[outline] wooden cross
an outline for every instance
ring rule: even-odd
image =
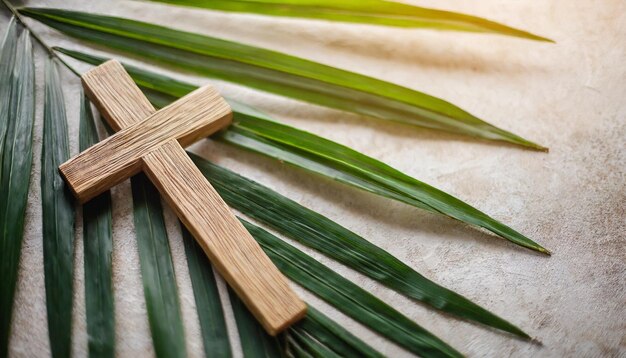
[[[77,198],[83,203],[143,170],[201,246],[215,267],[260,322],[269,334],[274,335],[306,315],[306,305],[292,290],[286,280],[239,221],[235,217],[222,199],[189,158],[182,148],[225,127],[231,122],[232,112],[225,100],[210,86],[201,87],[157,112],[119,62],[111,60],[82,75],[82,82],[87,94],[98,108],[109,124],[117,133],[81,153],[60,166],[62,175]]]

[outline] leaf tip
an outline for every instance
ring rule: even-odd
[[[545,248],[540,245],[537,244],[536,251],[537,251],[544,254],[548,256],[552,256],[552,252],[549,250]]]

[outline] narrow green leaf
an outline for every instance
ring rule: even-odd
[[[203,174],[211,183],[228,205],[248,216],[266,224],[295,240],[315,249],[336,260],[408,297],[425,303],[435,308],[460,317],[475,321],[528,338],[526,334],[518,328],[461,296],[427,279],[387,252],[347,229],[320,214],[308,209],[270,189],[219,166],[189,152],[191,158]]]
[[[0,86],[0,161],[4,148],[4,143],[6,132],[8,126],[9,110],[11,95],[12,72],[14,68],[15,59],[18,40],[18,34],[17,21],[13,15],[10,21],[2,44],[0,56],[0,81],[3,85]],[[0,180],[2,177],[2,168],[0,165]]]
[[[133,201],[134,220],[146,303],[153,343],[157,357],[165,358],[174,357],[187,357],[182,320],[174,271],[159,193],[149,180],[143,173],[131,178]]]
[[[448,11],[437,10],[389,1],[373,0],[345,0],[341,1],[331,0],[209,0],[152,0],[152,1],[199,8],[232,12],[252,13],[271,16],[292,17],[387,26],[410,28],[428,28],[442,30],[493,33],[541,41],[553,42],[552,40],[482,18]]]
[[[89,357],[113,357],[115,349],[114,302],[112,284],[112,212],[110,192],[107,191],[86,203],[82,206],[83,220],[85,294]],[[98,142],[98,135],[90,106],[89,100],[83,95],[80,112],[80,131],[79,135],[80,151],[83,151]]]
[[[326,301],[342,312],[410,351],[424,357],[461,357],[462,355],[444,342],[391,307],[361,288],[299,250],[274,236],[268,232],[244,220],[241,220],[246,228],[259,243],[264,250],[281,271],[285,275],[297,283]]]
[[[13,302],[16,285],[23,236],[25,213],[31,174],[32,158],[32,135],[35,112],[34,66],[31,41],[28,30],[23,30],[18,39],[17,23],[11,22],[2,50],[0,68],[2,99],[1,115],[4,122],[0,122],[0,126],[5,126],[2,155],[0,159],[1,174],[0,181],[0,248],[0,277],[2,281],[0,285],[0,357],[6,357],[8,353],[8,342],[10,333]],[[7,53],[10,51],[16,52],[13,56]],[[14,62],[9,61],[14,56]]]
[[[456,198],[429,185],[413,178],[379,161],[339,144],[307,132],[274,122],[263,114],[237,102],[229,100],[234,112],[234,124],[216,136],[224,141],[274,158],[279,160],[370,192],[436,213],[440,213],[461,221],[484,228],[518,245],[547,254],[549,251],[520,233]],[[197,87],[170,78],[131,66],[126,66],[127,70],[156,106],[162,106],[191,91]],[[63,53],[85,62],[99,64],[105,59],[70,50],[58,49]]]
[[[183,235],[184,246],[191,280],[201,329],[205,354],[206,357],[231,357],[232,353],[222,306],[213,271],[210,262],[202,249],[192,236],[190,232],[181,224]]]
[[[545,148],[494,126],[445,101],[420,92],[362,75],[277,52],[211,37],[176,30],[147,23],[126,19],[55,9],[26,8],[19,10],[24,14],[67,34],[84,40],[189,71],[320,105],[373,117],[398,121],[423,127],[494,140],[504,141],[540,150]]]
[[[58,73],[55,60],[47,58],[45,73],[44,121],[42,154],[41,185],[43,226],[43,247],[46,299],[50,344],[53,357],[70,357],[71,344],[73,281],[74,227],[75,213],[74,200],[58,170],[59,166],[69,159],[69,150],[66,114],[61,82]]]
[[[281,357],[281,345],[278,338],[269,336],[259,323],[256,320],[235,293],[229,287],[228,291],[232,308],[239,334],[244,358],[270,358]]]
[[[290,331],[295,331],[302,335],[308,335],[328,348],[336,354],[342,357],[355,357],[382,358],[384,356],[365,343],[309,304],[307,312],[307,316],[302,320],[290,328]]]
[[[219,138],[227,142],[277,159],[282,161],[373,193],[433,212],[442,214],[469,224],[484,228],[520,246],[548,254],[546,249],[523,235],[464,202],[440,190],[406,175],[383,163],[337,143],[298,129],[255,116],[245,114],[240,112],[235,119],[235,123],[226,131],[220,133]]]
[[[308,335],[300,331],[296,330],[290,330],[285,333],[287,337],[291,339],[296,342],[301,349],[306,352],[306,355],[311,357],[318,358],[342,358],[339,355],[325,346],[318,342]]]

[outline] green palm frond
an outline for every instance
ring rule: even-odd
[[[145,174],[138,174],[131,179],[134,219],[144,292],[153,342],[157,357],[163,358],[178,357],[187,357],[185,339],[174,270],[167,233],[163,216],[159,193],[149,180]]]
[[[497,328],[528,339],[528,335],[512,324],[493,314],[458,294],[432,282],[387,252],[347,229],[320,214],[308,209],[270,189],[193,154],[188,153],[203,174],[212,184],[227,204],[254,219],[279,231],[290,238],[310,247],[414,300],[421,301],[432,307],[451,314]]]
[[[542,151],[546,148],[492,125],[443,100],[401,86],[274,51],[128,19],[57,9],[23,8],[20,12],[64,33],[144,59],[318,105],[371,117],[491,140],[502,141]],[[43,248],[48,330],[53,358],[71,355],[75,203],[56,168],[69,157],[68,132],[62,87],[56,67],[57,59],[77,74],[36,35],[21,27],[21,17],[7,0],[1,0],[19,20],[12,19],[0,51],[0,245],[0,278],[8,283],[0,285],[0,357],[8,356],[8,343],[32,161],[32,135],[35,112],[35,80],[31,36],[41,43],[50,56],[46,57],[41,184],[43,220]],[[361,273],[410,298],[447,313],[528,338],[522,330],[458,294],[432,282],[384,250],[337,223],[253,181],[189,153],[198,167],[228,204],[250,218]],[[235,113],[233,124],[213,138],[375,194],[484,228],[518,245],[544,253],[550,253],[539,244],[458,199],[374,159],[332,141],[280,123],[253,108],[229,99]],[[252,223],[241,221],[285,276],[356,321],[407,350],[424,357],[459,357],[461,353],[392,307],[293,246]],[[551,40],[478,17],[379,0],[214,0],[151,0],[216,10],[403,27],[493,33],[543,41]],[[154,348],[158,357],[183,357],[187,355],[179,297],[159,193],[143,173],[131,179],[134,219],[144,292]],[[276,337],[269,337],[232,291],[230,298],[244,357],[383,357],[380,353],[311,306],[306,317]],[[108,192],[82,206],[87,327],[89,357],[113,357],[115,352],[115,321],[111,273],[112,234],[111,197]],[[210,262],[187,230],[181,230],[206,356],[229,357],[233,355],[220,298]],[[193,85],[128,65],[127,70],[156,107],[161,107],[197,88]],[[80,151],[99,141],[88,99],[82,97],[80,119]],[[103,63],[104,58],[64,49],[58,51],[91,64]]]
[[[439,30],[448,30],[499,34],[540,41],[554,42],[547,38],[482,18],[459,13],[414,6],[393,1],[372,0],[218,0],[150,0],[156,2],[222,11],[248,13],[273,16],[305,18],[332,21],[409,28],[427,28]]]
[[[309,304],[306,318],[299,322],[290,328],[290,332],[295,332],[301,336],[307,336],[312,338],[320,344],[326,347],[335,354],[341,357],[353,357],[380,358],[385,357],[361,340],[353,335],[344,328]]]
[[[427,357],[461,357],[462,355],[453,348],[387,304],[306,254],[259,227],[244,220],[240,220],[284,275],[324,300],[340,311],[388,339],[416,354]]]
[[[321,137],[273,121],[258,111],[230,99],[228,100],[234,110],[234,122],[227,130],[218,134],[217,138],[234,145],[266,155],[279,160],[352,186],[429,211],[442,214],[469,224],[484,228],[518,245],[547,254],[549,251],[520,233],[456,198],[446,193],[407,175],[381,162],[344,146]],[[168,77],[135,67],[126,65],[127,70],[155,106],[161,107],[197,88],[198,87]],[[107,59],[74,51],[58,48],[58,50],[74,58],[96,65]]]
[[[8,345],[19,261],[22,244],[26,207],[31,176],[32,156],[32,135],[35,116],[35,74],[31,40],[28,30],[20,29],[16,21],[12,18],[5,38],[0,56],[0,86],[1,90],[0,125],[0,142],[2,146],[0,150],[0,233],[0,293],[0,357],[6,357],[8,353]]]
[[[239,299],[234,291],[229,287],[228,291],[233,313],[236,323],[240,338],[241,346],[244,358],[273,358],[282,357],[282,345],[278,338],[270,336],[267,333],[245,306],[243,302]]]
[[[57,168],[69,158],[69,147],[67,123],[61,82],[58,74],[56,60],[47,57],[45,71],[44,125],[43,134],[41,184],[43,227],[43,243],[44,265],[48,327],[52,357],[69,357],[71,352],[73,292],[74,226],[75,215],[74,200]]]
[[[166,64],[185,71],[190,71],[304,101],[362,115],[491,140],[503,141],[538,150],[546,150],[546,148],[490,124],[443,100],[420,92],[362,75],[277,52],[230,41],[172,29],[148,23],[126,19],[57,9],[23,8],[21,13],[71,36],[121,51],[141,58]]]
[[[181,227],[186,257],[196,305],[196,309],[199,319],[201,330],[205,357],[228,358],[232,356],[232,351],[229,339],[224,316],[224,310],[221,303],[216,282],[211,264],[203,250],[190,233],[181,223]]]
[[[92,358],[101,358],[114,357],[115,345],[114,310],[112,279],[112,219],[111,194],[107,191],[83,205],[82,211],[83,217],[84,274],[86,311],[89,355]],[[83,95],[80,112],[79,146],[81,151],[85,150],[98,142],[98,135],[88,99]]]

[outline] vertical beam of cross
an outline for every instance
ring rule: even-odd
[[[61,172],[78,199],[84,202],[140,171],[145,172],[181,220],[197,240],[213,264],[263,326],[269,334],[274,335],[304,316],[307,307],[292,290],[287,281],[237,219],[214,189],[195,166],[182,147],[229,125],[232,113],[230,108],[214,89],[208,86],[200,88],[159,111],[154,108],[126,72],[118,61],[110,61],[93,69],[82,76],[83,87],[109,124],[117,133],[83,152],[60,167]]]

